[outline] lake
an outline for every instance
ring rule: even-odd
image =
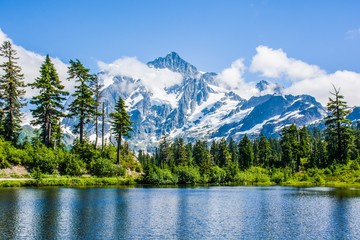
[[[360,191],[355,189],[343,190],[323,187],[313,188],[273,187],[206,187],[184,188],[142,188],[18,188],[0,189],[0,239],[360,239]]]

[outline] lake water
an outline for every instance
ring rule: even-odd
[[[332,188],[255,187],[198,187],[196,188],[18,188],[0,189],[0,239],[360,239],[360,190],[336,190]]]

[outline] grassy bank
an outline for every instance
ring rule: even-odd
[[[99,186],[134,186],[138,184],[137,180],[133,178],[125,177],[108,177],[104,178],[88,177],[55,177],[51,178],[45,178],[40,180],[32,179],[22,179],[0,180],[0,188],[9,187],[49,187],[53,186],[74,187]],[[250,182],[234,183],[212,184],[210,185],[219,186],[282,186],[305,187],[310,187],[321,186],[341,188],[360,188],[360,183],[351,183],[336,181],[331,181],[322,183],[307,181],[301,181],[291,180],[284,182],[279,183],[271,182]],[[196,184],[191,184],[191,186],[198,185]],[[180,186],[178,185],[172,185],[175,186]]]
[[[48,176],[40,179],[20,179],[22,178],[17,179],[1,180],[0,183],[0,187],[31,187],[54,186],[78,187],[83,186],[113,186],[128,185],[132,185],[136,184],[135,179],[130,177],[105,177],[101,178],[93,177],[68,177],[62,176],[56,177],[52,176]]]
[[[228,175],[226,171],[217,168],[209,175],[204,174],[202,175],[193,169],[189,168],[183,169],[174,173],[166,169],[153,169],[144,173],[143,177],[139,174],[134,175],[128,174],[121,177],[98,177],[86,175],[80,177],[55,175],[33,174],[28,174],[22,175],[23,179],[10,175],[6,177],[15,177],[11,179],[0,179],[0,187],[25,187],[29,186],[33,187],[42,186],[64,186],[68,187],[89,186],[114,186],[144,184],[157,185],[197,185],[250,186],[273,186],[271,185],[286,186],[306,187],[315,186],[325,186],[341,188],[360,188],[360,170],[358,164],[350,163],[347,165],[337,165],[330,168],[320,169],[314,168],[294,173],[289,169],[269,169],[258,167],[252,167],[244,171],[240,171],[233,175]]]

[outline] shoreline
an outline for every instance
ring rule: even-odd
[[[283,182],[278,184],[274,182],[240,183],[206,184],[208,183],[188,184],[170,184],[172,185],[164,184],[150,184],[142,183],[137,179],[130,177],[101,177],[103,178],[95,177],[73,177],[61,176],[59,177],[48,177],[39,179],[31,178],[0,178],[0,188],[17,187],[93,187],[124,186],[131,186],[160,187],[186,187],[209,186],[252,186],[256,187],[273,186],[303,187],[323,187],[346,188],[351,188],[360,189],[360,183],[333,182],[320,183],[322,184],[306,181],[293,181]]]

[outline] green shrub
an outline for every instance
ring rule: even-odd
[[[350,165],[350,169],[353,170],[359,170],[360,168],[360,167],[357,161],[351,161]]]
[[[210,171],[209,182],[212,183],[217,183],[215,184],[224,183],[226,181],[226,177],[227,175],[226,171],[219,167],[220,166],[215,166],[210,169]]]
[[[273,170],[272,174],[270,179],[272,180],[270,181],[277,183],[275,184],[279,184],[283,182],[284,182],[285,179],[284,174],[280,169],[277,169]]]
[[[122,176],[125,175],[125,170],[121,167],[113,163],[108,159],[103,158],[99,157],[101,158],[96,158],[91,161],[90,164],[90,173],[95,176],[100,177],[118,176]]]
[[[323,178],[320,174],[315,174],[313,177],[313,178],[315,182],[316,183],[321,185],[325,184],[325,180]]]
[[[165,169],[157,168],[157,172],[158,184],[176,184],[178,183],[178,179],[177,176],[172,173],[169,169]]]
[[[144,171],[144,175],[142,180],[144,183],[157,184],[157,185],[162,184],[177,184],[178,180],[177,176],[172,173],[169,169],[163,169],[153,166],[145,166]]]
[[[332,173],[330,169],[329,168],[325,168],[324,170],[324,174],[327,175],[331,175]]]
[[[68,154],[64,159],[61,164],[61,168],[62,172],[61,173],[66,175],[73,176],[80,176],[86,173],[86,164],[82,161],[78,159],[76,155],[74,155]]]
[[[48,148],[43,145],[42,145],[35,147],[33,154],[33,167],[38,168],[39,168],[42,173],[47,174],[53,174],[59,167],[59,158],[56,152],[52,149]]]
[[[235,181],[239,183],[247,185],[247,184],[260,183],[270,183],[270,177],[267,170],[263,168],[259,167],[250,167],[250,168],[236,175]]]
[[[235,178],[239,171],[238,165],[232,162],[230,162],[226,167],[225,169],[226,173],[226,180],[224,181],[228,182],[232,182]]]
[[[179,166],[175,171],[178,176],[178,183],[183,184],[192,184],[199,183],[201,179],[201,177],[198,168],[185,166]]]

